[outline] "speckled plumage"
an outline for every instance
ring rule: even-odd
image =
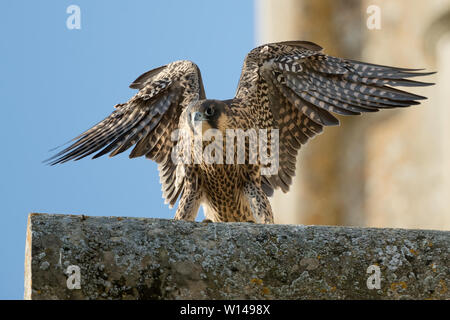
[[[262,223],[273,223],[273,216],[268,198],[277,187],[287,193],[295,173],[296,157],[301,145],[322,131],[324,126],[340,124],[332,114],[353,115],[385,109],[415,105],[424,97],[392,88],[396,86],[422,86],[430,84],[407,79],[412,77],[432,74],[415,69],[396,68],[331,57],[322,53],[322,48],[313,43],[304,41],[290,41],[264,45],[253,49],[246,57],[236,94],[233,99],[224,101],[206,99],[199,68],[191,61],[177,61],[144,73],[129,86],[140,91],[127,102],[116,105],[113,113],[102,121],[76,138],[74,143],[51,158],[49,163],[54,164],[83,158],[94,153],[93,159],[108,153],[113,156],[134,146],[129,158],[144,156],[157,162],[164,199],[172,206],[180,199],[175,219],[194,220],[201,204],[205,207],[206,218],[212,221],[250,221]],[[173,131],[180,128],[189,130],[191,117],[195,112],[203,115],[205,126],[223,132],[227,129],[269,129],[269,139],[273,129],[279,129],[279,168],[276,175],[260,175],[261,163],[250,164],[249,159],[243,164],[174,163],[170,155],[177,144],[170,138]],[[178,143],[178,148],[183,148],[183,137]]]

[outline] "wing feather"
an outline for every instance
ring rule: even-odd
[[[45,161],[52,165],[73,160],[78,160],[95,153],[94,159],[109,153],[111,157],[121,153],[134,146],[130,157],[145,156],[156,161],[159,165],[163,194],[171,205],[175,203],[182,190],[184,184],[182,180],[177,182],[176,166],[171,159],[171,154],[174,144],[171,140],[171,132],[178,128],[180,116],[185,108],[190,104],[206,98],[199,68],[190,61],[178,61],[149,71],[141,75],[129,87],[140,91],[126,103],[116,105],[112,114],[74,139],[72,144]]]
[[[409,79],[414,77],[430,75],[434,72],[422,72],[423,69],[414,69],[385,66],[329,56],[323,53],[321,47],[313,43],[301,41],[290,41],[264,45],[253,49],[246,57],[235,98],[248,103],[260,117],[259,126],[263,128],[276,128],[280,129],[279,158],[279,174],[262,177],[262,185],[268,195],[273,194],[273,189],[280,188],[285,192],[289,190],[289,186],[295,173],[295,159],[300,147],[317,134],[322,132],[324,126],[338,125],[340,121],[332,114],[347,115],[359,115],[366,112],[376,112],[382,109],[401,108],[419,104],[425,97],[395,88],[396,86],[413,87],[429,86],[433,84]]]

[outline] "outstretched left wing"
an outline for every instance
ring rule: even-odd
[[[263,45],[252,50],[246,57],[237,91],[236,97],[251,107],[258,116],[260,128],[279,128],[279,167],[278,174],[262,177],[262,188],[270,195],[277,187],[287,192],[295,174],[296,157],[301,145],[306,143],[309,139],[322,132],[324,126],[340,124],[332,113],[344,115],[358,115],[364,112],[375,112],[381,109],[404,107],[419,104],[418,100],[427,99],[424,97],[393,88],[397,86],[425,86],[431,84],[411,80],[407,78],[432,74],[418,70],[377,65],[333,57],[324,54],[321,47],[313,43],[305,41],[290,41]]]
[[[171,160],[171,154],[174,143],[171,139],[172,131],[178,128],[180,115],[189,104],[201,99],[206,98],[199,68],[192,61],[177,61],[167,65],[148,71],[136,79],[129,87],[140,90],[126,103],[116,105],[113,113],[90,129],[73,139],[74,143],[46,161],[53,165],[83,158],[95,153],[93,159],[109,153],[111,157],[123,152],[134,146],[129,158],[144,156],[156,161],[159,165],[160,176],[164,196],[171,205],[175,203],[183,187],[183,182],[176,183],[176,166]]]

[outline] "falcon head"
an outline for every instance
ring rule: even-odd
[[[204,133],[210,129],[215,129],[219,130],[224,134],[227,127],[227,117],[226,112],[227,104],[222,101],[218,100],[202,100],[191,106],[188,112],[188,122],[190,127],[193,132],[197,126],[201,125],[202,133]]]

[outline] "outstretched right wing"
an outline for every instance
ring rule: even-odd
[[[263,45],[252,50],[245,59],[236,97],[251,106],[258,117],[261,128],[278,128],[280,134],[278,174],[262,176],[262,188],[270,195],[274,189],[280,188],[287,193],[295,172],[297,152],[309,139],[322,132],[324,126],[340,124],[332,113],[343,115],[357,115],[367,112],[375,112],[379,110],[416,105],[426,97],[393,88],[397,86],[413,87],[430,85],[432,84],[411,80],[410,78],[429,75],[434,72],[421,72],[417,69],[409,69],[378,65],[329,56],[323,53],[321,47],[313,43],[305,41],[289,41]]]
[[[46,161],[52,165],[66,162],[70,160],[79,160],[94,153],[93,159],[109,153],[111,157],[123,152],[133,146],[135,147],[130,154],[130,158],[144,156],[156,161],[159,165],[160,175],[164,196],[171,205],[175,203],[182,189],[182,183],[175,183],[176,177],[176,166],[171,160],[171,154],[174,143],[171,139],[171,132],[178,128],[178,124],[181,113],[190,103],[206,98],[199,68],[192,61],[182,61],[174,62],[147,72],[138,77],[129,87],[140,91],[126,103],[115,105],[116,110],[109,116],[90,129],[73,139],[74,143]]]

